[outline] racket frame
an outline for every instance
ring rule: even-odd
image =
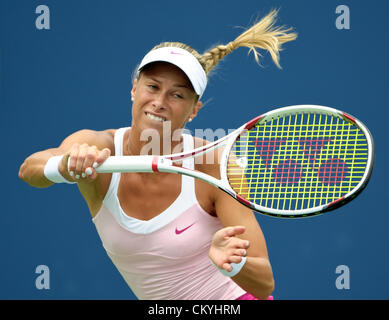
[[[283,116],[298,111],[302,113],[306,112],[312,113],[334,115],[354,124],[356,126],[363,131],[366,138],[368,147],[368,157],[366,165],[366,169],[360,181],[350,192],[338,199],[327,204],[310,208],[298,210],[280,210],[264,207],[251,202],[238,195],[237,200],[256,211],[270,216],[291,218],[302,217],[306,217],[330,211],[340,207],[352,200],[366,187],[370,179],[374,163],[374,142],[371,134],[367,127],[359,120],[348,114],[334,108],[317,105],[298,105],[285,107],[272,110],[252,120],[246,124],[246,128],[248,129],[258,124],[278,116]]]

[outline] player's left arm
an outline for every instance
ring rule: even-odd
[[[247,260],[240,272],[231,278],[242,288],[259,299],[266,299],[272,292],[274,288],[274,282],[272,270],[269,260],[265,239],[261,229],[252,210],[244,206],[227,194],[219,189],[211,186],[204,182],[199,181],[195,183],[203,184],[202,190],[207,190],[209,196],[213,204],[213,214],[216,214],[220,220],[224,228],[216,232],[213,237],[209,253],[209,257],[216,266],[227,271],[231,271],[231,263],[239,263],[245,255]],[[211,153],[204,154],[200,162],[202,164],[197,164],[196,169],[204,172],[220,180],[220,167],[219,165],[223,149],[222,147]],[[195,147],[202,146],[208,142],[201,139],[195,138]]]
[[[224,228],[215,233],[209,254],[212,261],[220,268],[231,271],[231,263],[238,263],[242,260],[242,256],[246,256],[246,262],[240,272],[232,278],[239,286],[259,299],[265,299],[270,296],[274,288],[274,280],[265,240],[263,233],[253,212],[248,208],[244,206],[222,191],[217,191],[214,204],[216,212]]]

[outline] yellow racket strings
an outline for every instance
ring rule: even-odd
[[[327,204],[340,198],[353,190],[363,177],[366,167],[368,156],[368,146],[367,141],[362,131],[352,123],[340,117],[325,114],[309,113],[302,113],[278,117],[259,123],[237,139],[230,154],[227,169],[227,174],[230,184],[234,191],[251,202],[264,207],[282,210],[299,210]]]

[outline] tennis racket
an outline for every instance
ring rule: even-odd
[[[111,156],[95,170],[100,173],[123,172],[168,172],[186,175],[203,180],[221,189],[246,206],[260,213],[278,217],[305,217],[325,212],[340,207],[357,196],[366,187],[372,171],[374,159],[374,146],[372,137],[366,126],[352,116],[332,108],[312,105],[299,105],[276,109],[255,118],[231,133],[216,141],[190,151],[177,154],[158,156]],[[177,163],[186,158],[199,156],[221,146],[225,146],[220,161],[220,180],[202,172],[181,167]]]

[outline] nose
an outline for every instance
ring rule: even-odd
[[[152,103],[153,107],[158,111],[158,110],[162,110],[166,109],[167,103],[167,97],[165,93],[161,92],[155,96],[155,98]]]

